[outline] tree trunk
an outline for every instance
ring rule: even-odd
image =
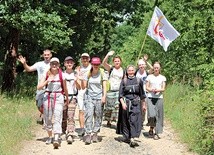
[[[19,30],[15,28],[10,28],[9,33],[7,37],[6,43],[6,47],[7,51],[5,55],[3,71],[2,87],[1,90],[3,92],[10,92],[14,90],[15,86],[16,68],[16,60],[18,48],[19,38]]]

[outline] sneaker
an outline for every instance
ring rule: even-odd
[[[92,137],[92,139],[93,143],[97,143],[98,142],[98,138],[97,133],[94,133]]]
[[[52,143],[52,137],[48,137],[48,138],[45,143],[48,145]]]
[[[44,123],[43,116],[42,115],[38,117],[40,118],[37,119],[37,124],[43,125]]]
[[[66,139],[67,139],[67,144],[72,144],[73,140],[73,136],[72,135],[68,135]]]
[[[81,128],[79,132],[78,131],[78,136],[81,136],[81,138],[84,134],[85,133],[84,128]]]
[[[59,141],[58,140],[54,140],[53,144],[54,148],[54,149],[58,149],[59,145]]]
[[[91,144],[91,135],[89,134],[88,133],[85,137],[85,145],[87,145]]]

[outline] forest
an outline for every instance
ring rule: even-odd
[[[22,73],[23,69],[17,58],[20,54],[26,57],[29,66],[42,59],[41,58],[42,51],[47,48],[51,50],[62,62],[67,55],[73,56],[78,63],[80,55],[84,52],[88,52],[91,56],[99,56],[102,60],[109,50],[113,50],[122,57],[124,68],[129,64],[136,64],[139,55],[141,57],[146,53],[149,57],[149,62],[160,61],[163,68],[162,72],[167,78],[167,84],[174,84],[179,83],[189,86],[198,92],[198,95],[205,97],[202,112],[204,116],[203,126],[206,126],[206,131],[200,139],[205,139],[200,146],[207,149],[203,151],[212,152],[214,147],[214,101],[214,49],[213,45],[214,39],[214,0],[195,0],[191,1],[187,0],[113,0],[109,1],[105,0],[25,0],[0,0],[0,53],[1,91],[3,93],[19,93],[21,83],[17,83],[17,79]],[[169,21],[181,35],[170,44],[168,50],[164,51],[160,45],[146,34],[155,6],[159,7]],[[25,83],[27,88],[30,85]],[[35,88],[35,85],[30,87]]]

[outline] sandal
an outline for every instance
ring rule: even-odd
[[[109,122],[107,122],[107,127],[111,128],[109,127],[111,127],[111,123]]]
[[[149,137],[152,138],[154,137],[154,133],[153,130],[149,130],[148,134],[149,132]]]
[[[156,133],[153,138],[155,140],[159,140],[160,138]]]

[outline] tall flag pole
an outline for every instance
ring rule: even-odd
[[[151,20],[147,31],[147,35],[148,35],[156,41],[162,46],[165,51],[167,51],[167,49],[171,42],[175,40],[180,34],[169,22],[164,15],[160,9],[156,6]]]

